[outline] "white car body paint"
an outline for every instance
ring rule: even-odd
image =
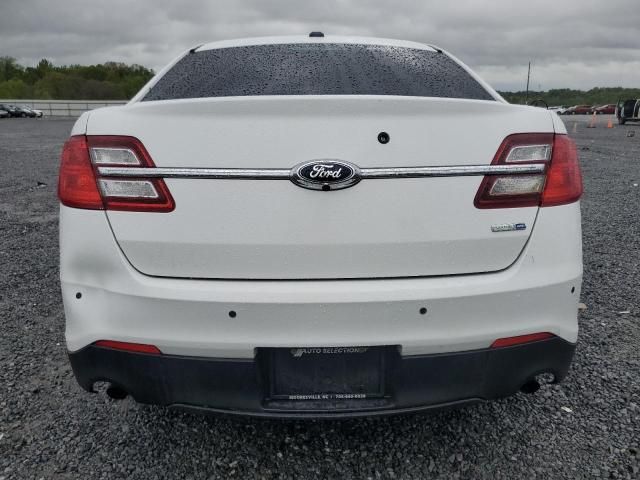
[[[487,349],[496,339],[547,331],[573,344],[578,336],[577,312],[582,276],[580,202],[550,207],[479,209],[473,203],[483,176],[435,178],[365,179],[353,187],[331,192],[305,190],[286,180],[167,178],[166,183],[177,205],[171,213],[87,210],[60,206],[60,273],[66,320],[66,339],[69,352],[77,352],[101,339],[156,345],[164,354],[206,358],[253,359],[258,348],[399,345],[403,357]],[[505,137],[519,133],[567,133],[558,115],[539,108],[511,105],[456,59],[496,100],[353,95],[224,97],[140,102],[149,90],[188,50],[155,76],[128,105],[98,109],[80,116],[71,135],[129,135],[140,139],[158,168],[203,168],[287,169],[313,159],[339,159],[364,169],[425,166],[488,166]],[[431,50],[438,48],[414,43],[350,37],[311,39],[304,37],[268,38],[208,43],[197,50],[278,43],[331,42],[384,44]],[[390,143],[381,146],[375,138],[379,131],[390,132]]]
[[[269,346],[345,346],[399,344],[405,356],[487,348],[495,339],[540,331],[549,331],[573,343],[577,338],[577,309],[582,273],[581,250],[575,239],[581,235],[579,204],[541,209],[534,233],[515,265],[499,273],[407,279],[295,281],[234,281],[157,278],[141,274],[130,265],[114,240],[104,213],[61,207],[61,277],[65,307],[67,347],[74,352],[102,338],[155,344],[165,353],[215,357],[252,358],[255,348]],[[421,307],[429,309],[426,315],[418,314]],[[237,317],[232,319],[227,313],[237,311]],[[82,299],[75,299],[76,292],[82,292]]]

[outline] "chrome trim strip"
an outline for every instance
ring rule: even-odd
[[[101,176],[118,177],[159,178],[190,178],[213,179],[262,179],[266,180],[289,179],[290,169],[239,169],[231,168],[227,169],[221,168],[145,168],[113,167],[99,167],[98,170]]]
[[[544,173],[547,164],[541,164],[515,165],[481,165],[459,166],[435,167],[409,167],[387,168],[365,168],[361,169],[362,178],[409,178],[432,177],[469,176],[492,175],[500,175]]]
[[[290,180],[291,169],[252,169],[230,168],[176,168],[112,167],[97,167],[101,176],[112,177],[165,178],[235,179],[256,180]],[[419,178],[426,177],[443,177],[462,176],[540,174],[545,172],[546,164],[538,163],[539,164],[516,165],[480,165],[458,166],[421,167],[360,168],[360,175],[362,179]]]

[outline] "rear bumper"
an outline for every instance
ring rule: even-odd
[[[66,340],[69,351],[76,352],[101,339],[152,344],[168,355],[193,357],[251,359],[258,348],[401,345],[404,357],[486,349],[495,339],[538,332],[550,332],[571,343],[576,343],[578,330],[577,315],[582,269],[579,204],[541,209],[529,242],[520,258],[508,269],[496,273],[421,278],[353,280],[266,281],[196,280],[148,277],[139,273],[127,262],[114,239],[103,212],[61,208],[61,280],[66,319]]]
[[[495,349],[486,349],[455,353],[397,357],[391,364],[388,374],[388,388],[383,398],[313,402],[307,401],[275,401],[268,398],[264,365],[259,355],[253,359],[219,359],[170,355],[153,355],[125,352],[91,345],[69,355],[75,376],[84,389],[91,391],[95,381],[106,381],[125,390],[138,402],[191,409],[258,416],[289,417],[333,417],[388,414],[449,407],[504,397],[516,393],[525,382],[542,373],[553,373],[556,382],[561,381],[567,373],[576,346],[557,337],[524,345]]]

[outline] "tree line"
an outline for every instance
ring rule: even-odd
[[[54,66],[48,59],[43,59],[34,67],[25,67],[17,63],[13,57],[0,57],[0,98],[9,99],[55,99],[78,100],[124,100],[129,99],[155,74],[152,70],[136,64],[131,65],[115,62],[86,66],[80,65]]]
[[[555,89],[540,92],[536,91],[529,91],[528,94],[524,91],[514,92],[499,92],[509,103],[523,104],[527,103],[527,97],[529,103],[535,100],[540,99],[546,102],[548,106],[562,106],[585,105],[599,106],[609,104],[614,104],[620,99],[640,99],[640,88],[625,88],[619,87],[607,88],[599,87],[586,91],[567,89]]]

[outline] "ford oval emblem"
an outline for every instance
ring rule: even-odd
[[[323,159],[303,163],[296,166],[291,170],[290,178],[293,183],[301,187],[309,189],[327,191],[347,188],[358,183],[361,179],[360,170],[357,166],[348,162],[330,159]]]

